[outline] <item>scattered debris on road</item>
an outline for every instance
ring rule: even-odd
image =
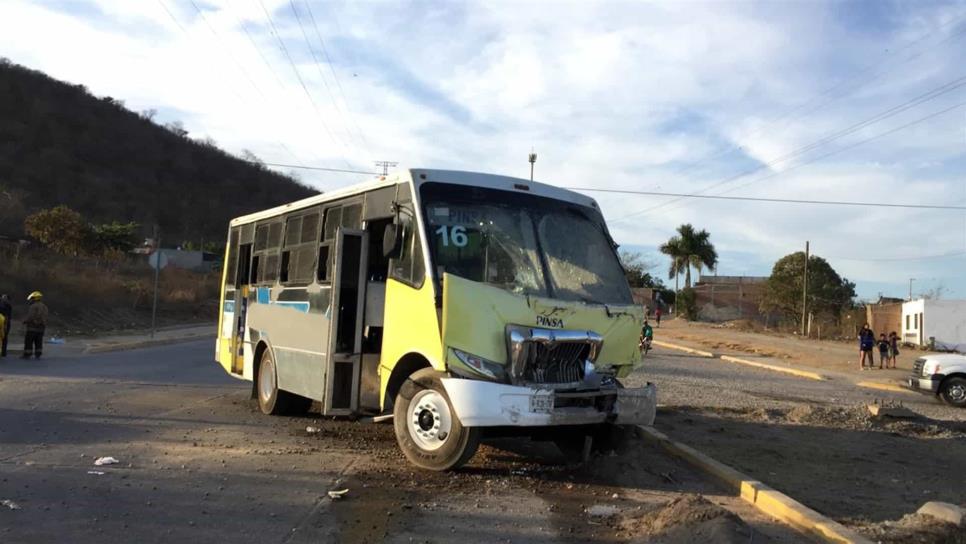
[[[316,434],[322,431],[319,427],[311,426],[307,426],[305,429],[306,433],[311,434]]]
[[[961,527],[926,514],[907,514],[897,521],[886,521],[856,526],[864,535],[881,544],[966,544],[966,532]]]
[[[631,542],[646,542],[659,541],[665,543],[710,542],[727,543],[745,543],[757,540],[753,530],[735,514],[709,501],[701,495],[688,495],[673,500],[659,509],[643,512],[632,510],[624,513],[618,523],[619,535]]]
[[[904,407],[901,403],[889,402],[880,402],[878,398],[874,403],[867,405],[870,415],[877,417],[887,417],[901,419],[914,419],[920,416],[909,409]]]
[[[328,491],[328,495],[331,499],[335,500],[342,499],[349,491],[349,489],[345,489]]]
[[[101,466],[115,464],[120,463],[117,459],[113,457],[108,456],[106,457],[100,457],[94,461],[94,466]]]
[[[5,500],[0,501],[0,506],[4,506],[11,510],[18,510],[22,508],[14,501],[7,499],[3,499]]]
[[[102,471],[90,470],[86,472],[88,473],[86,474],[93,475],[103,475],[106,473]]]

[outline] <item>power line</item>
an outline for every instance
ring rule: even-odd
[[[882,63],[883,62],[873,62],[852,76],[837,83],[805,102],[773,118],[753,132],[749,136],[756,136],[764,133],[767,127],[774,125],[786,118],[793,120],[820,110],[832,103],[846,96],[852,91],[860,88],[864,85],[877,79],[888,72],[888,70],[882,70],[855,86],[847,92],[835,95],[814,107],[796,114],[797,111],[802,110],[817,99],[830,94],[852,82]],[[958,24],[966,19],[966,14],[954,18],[901,47],[896,52],[906,50],[952,25]],[[702,164],[725,156],[735,151],[743,149],[743,146],[733,146],[711,157],[695,161],[677,170],[678,174],[688,171]],[[966,33],[966,29],[951,33],[951,34],[939,42],[902,60],[892,68],[911,61],[923,55],[928,51],[937,47]]]
[[[940,97],[953,91],[966,86],[966,76],[962,76],[875,115],[865,120],[827,135],[809,144],[795,149],[790,152],[745,171],[727,177],[713,183],[696,192],[699,194],[757,172],[826,145],[871,125],[904,112],[912,108]],[[675,199],[627,215],[620,218],[622,220],[672,204],[681,199]]]
[[[966,251],[961,251],[959,252],[955,252],[942,254],[906,257],[886,258],[855,258],[830,256],[825,258],[830,260],[833,259],[838,260],[862,262],[893,262],[910,261],[927,260],[966,256]]]
[[[346,173],[350,173],[370,175],[383,175],[382,173],[347,169],[342,169],[314,166],[296,165],[290,164],[265,162],[264,165],[285,168],[302,169],[320,171],[324,171]]]
[[[347,136],[351,139],[353,137],[348,124],[330,87],[323,73],[320,60],[310,41],[309,37],[302,22],[302,19],[297,9],[293,0],[289,0],[289,5],[295,17],[306,46],[310,53],[327,95],[341,118],[343,127]]]
[[[345,144],[336,138],[326,123],[317,105],[300,74],[297,67],[277,29],[271,16],[264,4],[263,0],[257,0],[262,9],[270,26],[271,32],[278,42],[282,51],[290,64],[303,91],[325,130],[336,145],[340,144],[345,148]],[[341,157],[348,167],[352,166],[346,158],[343,153],[340,152]]]
[[[966,206],[916,205],[879,203],[866,203],[835,201],[820,201],[789,199],[781,199],[746,197],[726,197],[721,194],[715,195],[705,195],[698,193],[671,193],[647,191],[583,188],[569,188],[574,190],[646,195],[655,196],[674,196],[679,200],[685,198],[692,198],[770,202],[845,205],[857,205],[902,208],[937,209],[966,210]],[[965,101],[954,105],[908,123],[854,143],[850,145],[800,163],[781,172],[777,172],[751,181],[746,184],[730,189],[729,192],[768,179],[781,175],[793,170],[856,147],[868,142],[905,129],[966,105]],[[626,216],[610,222],[619,222],[627,219],[631,216]]]
[[[334,68],[334,65],[326,47],[310,4],[307,0],[303,1],[308,12],[316,34],[320,47],[333,78],[343,102],[346,113],[356,130],[357,134],[362,141],[364,146],[368,151],[371,156],[372,154],[371,148],[369,143],[354,117],[351,111],[339,78]],[[333,11],[333,19],[338,23]]]
[[[911,204],[900,204],[877,202],[813,200],[731,196],[678,193],[611,189],[603,189],[576,187],[564,187],[567,189],[579,191],[613,193],[654,196],[669,196],[685,198],[716,199],[721,200],[744,201],[775,203],[783,203],[850,206],[898,208],[929,209],[952,210],[966,210],[966,206]],[[623,220],[619,219],[612,222]]]

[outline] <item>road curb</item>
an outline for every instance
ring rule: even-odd
[[[734,490],[746,501],[762,512],[822,541],[839,544],[872,544],[872,541],[839,523],[798,502],[784,494],[714,459],[687,445],[677,442],[652,427],[638,426],[648,440],[653,441],[667,451],[719,480]]]
[[[800,370],[771,364],[757,362],[726,355],[722,355],[719,359],[734,363],[747,365],[769,370],[786,373],[800,377],[821,381],[827,380],[827,377],[816,372]]]
[[[855,383],[856,386],[865,388],[904,393],[916,394],[917,393],[899,385],[881,382],[865,381]]]
[[[711,352],[695,349],[680,345],[656,340],[652,340],[652,344],[662,347],[681,351],[708,358],[713,358],[716,356]]]
[[[87,354],[94,354],[137,349],[151,347],[170,345],[204,339],[213,338],[214,334],[209,333],[176,337],[152,339],[104,344],[88,344],[82,353]]]

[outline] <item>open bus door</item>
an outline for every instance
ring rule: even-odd
[[[340,229],[336,237],[330,323],[330,331],[325,368],[325,385],[326,391],[323,413],[327,415],[348,415],[358,410],[358,398],[362,352],[362,336],[366,283],[368,234],[361,230]]]
[[[235,321],[231,339],[231,349],[232,357],[231,372],[240,375],[244,373],[244,349],[245,333],[247,326],[247,316],[248,296],[252,279],[250,276],[252,244],[248,243],[239,245],[236,278],[236,287],[234,294]]]

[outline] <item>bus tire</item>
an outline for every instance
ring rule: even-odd
[[[295,395],[278,389],[277,372],[271,349],[264,349],[259,362],[259,368],[255,386],[257,402],[261,412],[267,415],[280,415],[288,413],[292,406]]]
[[[453,410],[452,405],[440,378],[445,375],[430,368],[424,368],[408,377],[397,394],[394,404],[394,431],[400,448],[409,461],[420,468],[436,471],[444,471],[458,468],[467,462],[475,453],[479,445],[481,432],[479,428],[464,427]]]

